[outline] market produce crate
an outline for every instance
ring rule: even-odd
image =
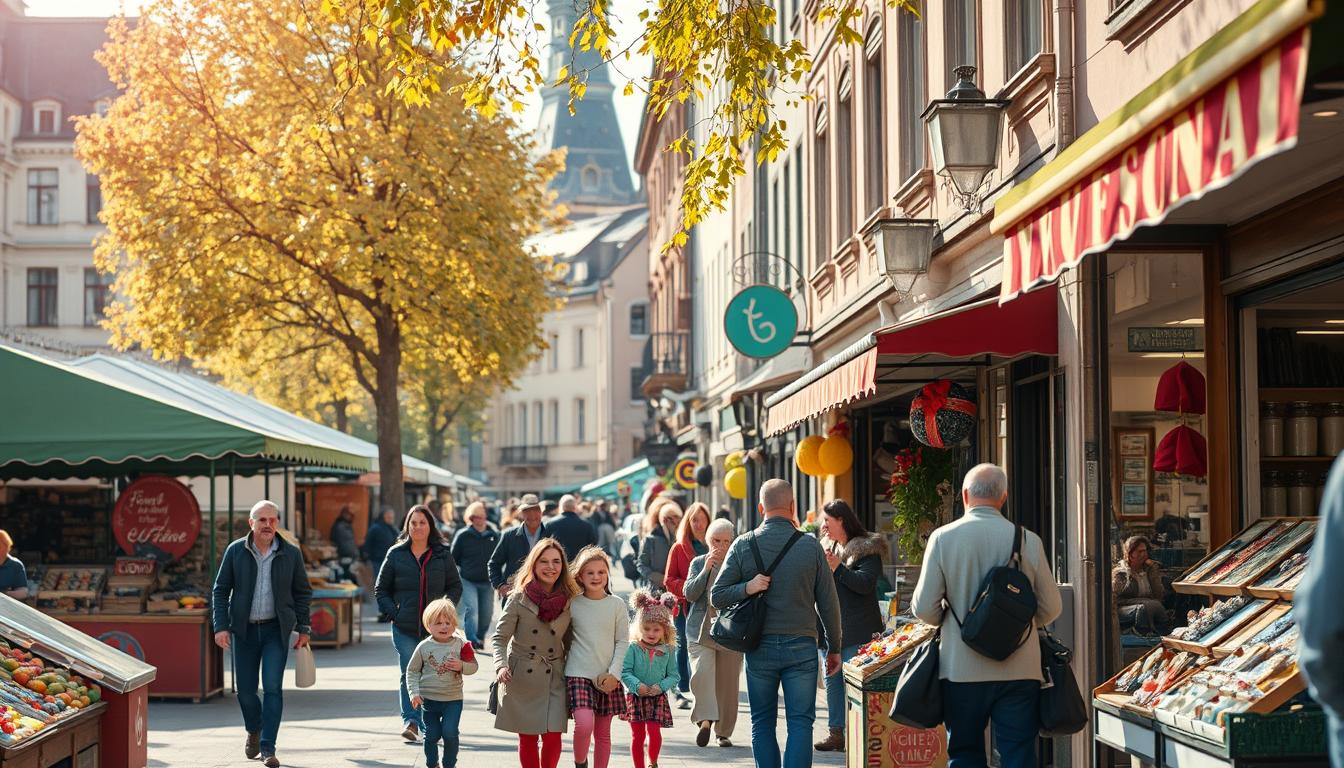
[[[928,729],[911,728],[894,722],[888,716],[900,670],[899,666],[894,673],[872,678],[860,686],[846,679],[846,768],[944,768],[947,764],[947,742],[944,728]]]
[[[1264,612],[1273,606],[1273,602],[1267,599],[1255,598],[1249,600],[1207,633],[1195,640],[1167,636],[1163,638],[1163,645],[1195,653],[1205,656],[1226,655],[1226,652],[1219,654],[1216,649],[1225,645],[1228,640],[1236,635],[1247,625],[1257,621]]]
[[[1319,518],[1267,517],[1258,520],[1239,533],[1235,537],[1200,561],[1172,584],[1173,590],[1184,593],[1226,596],[1240,594],[1289,556],[1304,542],[1309,542],[1314,535]],[[1230,571],[1220,574],[1220,569],[1229,567]]]
[[[1237,713],[1227,717],[1225,742],[1230,756],[1283,756],[1318,755],[1327,753],[1327,738],[1326,716],[1319,708],[1297,705],[1287,710],[1268,713]]]

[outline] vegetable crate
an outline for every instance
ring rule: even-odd
[[[846,768],[945,768],[947,764],[947,742],[943,726],[933,729],[917,729],[895,723],[887,716],[902,665],[896,665],[893,672],[868,679],[861,686],[848,676],[846,680]]]

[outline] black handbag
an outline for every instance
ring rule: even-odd
[[[753,651],[759,646],[763,633],[767,607],[764,599],[765,591],[749,595],[741,601],[718,612],[710,628],[710,635],[713,641],[727,649],[743,653]],[[754,533],[749,536],[749,545],[756,563],[758,573],[770,576],[794,544],[803,534],[796,529],[767,570],[763,564]]]
[[[899,676],[888,715],[891,720],[910,727],[924,729],[936,727],[943,722],[943,699],[939,668],[939,648],[941,629],[912,651]]]
[[[1021,568],[1021,545],[1025,535],[1022,526],[1016,526],[1012,552],[1007,565],[993,567],[986,576],[975,601],[963,621],[952,611],[961,631],[962,639],[968,647],[989,658],[1000,661],[1006,660],[1029,639],[1037,608],[1037,602],[1030,579]]]
[[[1040,733],[1042,737],[1064,736],[1080,732],[1089,724],[1089,715],[1070,664],[1072,656],[1071,650],[1047,631],[1041,631],[1039,640],[1040,644],[1043,679],[1039,699]]]
[[[498,714],[499,696],[498,691],[499,683],[494,681],[489,684],[489,688],[487,706],[487,711],[491,714]]]

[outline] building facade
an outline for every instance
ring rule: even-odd
[[[19,0],[0,2],[0,211],[0,334],[71,353],[107,347],[108,334],[98,325],[110,296],[111,275],[100,274],[93,266],[93,242],[103,228],[97,217],[103,201],[97,177],[87,173],[74,155],[75,117],[105,109],[117,92],[93,54],[104,44],[107,19],[25,17]]]

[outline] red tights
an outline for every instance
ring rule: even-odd
[[[557,768],[562,752],[562,734],[558,732],[548,732],[540,736],[541,746],[538,752],[538,735],[519,734],[519,756],[521,768]]]
[[[661,744],[661,727],[658,723],[648,722],[637,722],[631,721],[630,725],[632,733],[631,752],[635,768],[645,768],[644,751],[645,738],[647,734],[649,763],[657,764]]]

